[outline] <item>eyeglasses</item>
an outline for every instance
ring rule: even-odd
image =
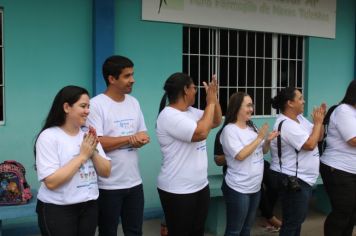
[[[191,85],[190,88],[193,88],[196,92],[198,88],[194,85]]]
[[[253,108],[254,110],[255,104],[251,103],[248,104],[244,105],[245,107],[249,108]]]

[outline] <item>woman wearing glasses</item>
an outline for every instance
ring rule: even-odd
[[[264,161],[263,154],[268,152],[270,141],[275,138],[279,133],[273,132],[267,135],[268,129],[268,125],[264,124],[260,130],[255,127],[251,120],[254,109],[253,103],[251,98],[248,94],[241,92],[231,95],[227,110],[223,130],[220,137],[220,141],[222,145],[227,165],[227,169],[225,178],[223,182],[222,189],[226,204],[226,214],[227,218],[225,236],[229,236],[250,235],[250,230],[255,218],[255,214],[259,204],[260,198],[260,192],[263,175],[264,165]]]

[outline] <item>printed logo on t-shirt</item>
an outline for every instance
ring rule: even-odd
[[[252,154],[254,155],[253,158],[253,162],[251,163],[256,164],[261,164],[259,163],[263,162],[263,153],[260,149],[260,151],[256,151]]]
[[[87,161],[85,164],[80,167],[79,172],[80,180],[80,184],[76,186],[78,187],[76,188],[88,187],[86,188],[91,189],[94,185],[96,188],[97,182],[97,177],[95,169],[92,163],[92,162]]]
[[[120,134],[121,136],[125,136],[134,134],[134,127],[135,129],[134,123],[134,119],[125,119],[121,120],[117,120],[113,122],[118,126]]]
[[[201,151],[205,151],[206,149],[206,142],[202,142],[198,144],[196,148],[196,150]]]

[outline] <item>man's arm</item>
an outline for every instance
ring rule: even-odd
[[[139,148],[146,144],[150,142],[150,138],[144,130],[133,135],[116,137],[104,136],[100,136],[98,137],[101,144],[105,152],[112,151],[119,148],[126,146],[131,146],[135,148]]]

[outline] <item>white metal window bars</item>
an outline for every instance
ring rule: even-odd
[[[232,93],[238,91],[245,91],[252,97],[255,103],[255,117],[259,117],[275,115],[275,110],[271,109],[270,102],[270,98],[276,95],[277,91],[286,86],[294,86],[302,90],[304,86],[304,38],[300,36],[277,35],[277,34],[209,28],[200,28],[192,26],[185,26],[183,29],[183,72],[190,74],[198,88],[197,98],[195,106],[203,109],[205,106],[205,93],[201,82],[210,80],[211,75],[216,73],[220,83],[219,98],[224,115],[229,98]]]

